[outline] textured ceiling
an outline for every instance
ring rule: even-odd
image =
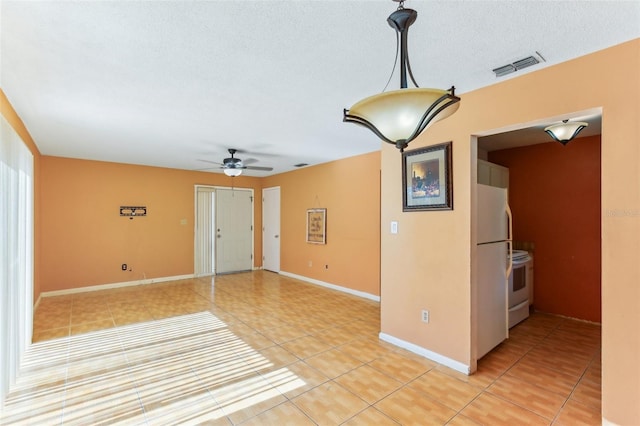
[[[295,163],[316,164],[378,150],[381,142],[365,128],[342,122],[342,109],[383,89],[393,66],[395,36],[385,19],[397,6],[389,0],[348,1],[0,1],[0,84],[44,155],[68,157],[186,169],[200,169],[210,165],[200,160],[223,161],[228,147],[241,149],[240,158],[256,160],[254,165],[275,167],[273,172],[246,171],[247,175],[260,176],[292,170]],[[409,32],[409,49],[415,77],[422,87],[447,88],[454,84],[460,94],[640,37],[640,1],[430,1],[410,0],[404,5],[418,10],[418,19]],[[547,61],[498,80],[490,70],[533,54],[538,51]],[[389,88],[398,88],[395,77]]]

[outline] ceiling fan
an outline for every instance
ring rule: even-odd
[[[239,151],[231,148],[227,150],[230,153],[231,157],[225,158],[221,164],[221,168],[226,175],[234,177],[241,174],[243,169],[252,170],[267,171],[271,171],[274,169],[271,167],[251,166],[246,164],[257,161],[251,159],[244,161],[233,156]],[[207,162],[212,163],[214,162],[206,160],[200,160]],[[219,164],[221,163],[214,163],[215,164]]]

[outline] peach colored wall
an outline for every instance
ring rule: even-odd
[[[382,331],[475,368],[475,233],[472,213],[475,209],[475,148],[470,141],[474,135],[482,135],[553,118],[558,120],[573,112],[602,108],[603,123],[601,144],[602,174],[602,309],[603,417],[605,421],[620,424],[640,424],[640,331],[640,263],[637,258],[640,251],[640,129],[638,118],[640,114],[640,38],[577,59],[522,75],[482,89],[463,94],[460,108],[456,114],[433,126],[411,144],[410,149],[453,140],[454,211],[402,213],[400,155],[394,147],[386,145],[382,148],[381,217],[381,293]],[[430,324],[421,324],[419,312],[421,308],[431,309]],[[399,220],[399,233],[393,236],[387,231],[390,220]]]
[[[490,152],[488,157],[491,162],[509,167],[509,202],[513,215],[513,237],[515,241],[530,241],[535,243],[534,305],[536,310],[597,322],[601,322],[601,202],[600,135],[575,139],[566,146],[554,142]]]
[[[70,289],[96,285],[193,274],[194,268],[194,184],[231,186],[231,178],[218,174],[43,156],[41,163],[43,217],[40,238],[42,242],[42,291]],[[143,205],[148,207],[147,217],[132,219],[118,216],[120,205]],[[261,192],[260,179],[242,176],[232,179],[236,188],[254,188],[254,194]],[[254,232],[254,265],[261,266],[261,232]],[[261,198],[257,196],[254,203],[254,229],[261,229]],[[123,272],[120,266],[126,262],[132,270]]]
[[[0,89],[0,113],[14,129],[31,152],[34,158],[34,261],[34,304],[41,292],[41,285],[40,262],[42,253],[39,235],[40,231],[41,216],[40,199],[40,164],[41,154],[24,124],[13,108],[2,89]]]
[[[279,186],[281,194],[281,271],[287,272],[378,296],[380,292],[379,265],[380,229],[379,211],[380,207],[380,152],[367,154],[331,162],[286,173],[263,178],[263,188]],[[307,244],[305,238],[306,224],[306,210],[310,208],[327,208],[327,245]]]
[[[637,361],[640,357],[640,289],[640,264],[636,261],[640,248],[640,194],[639,117],[640,67],[640,39],[463,95],[460,110],[453,116],[435,125],[411,145],[411,149],[453,140],[454,211],[402,213],[401,209],[400,158],[396,148],[385,145],[380,154],[381,173],[380,214],[382,331],[472,366],[475,361],[472,348],[474,323],[474,290],[471,279],[475,262],[473,245],[471,212],[475,202],[472,180],[475,151],[469,141],[471,136],[496,129],[598,107],[603,108],[602,161],[602,242],[603,416],[606,421],[621,424],[640,424],[640,373]],[[67,269],[49,261],[49,266],[62,275],[49,277],[42,266],[43,291],[91,284],[78,280],[78,269],[87,256],[68,241],[70,235],[79,243],[78,229],[85,229],[99,239],[105,237],[92,228],[98,220],[108,224],[107,229],[119,231],[115,236],[122,242],[129,234],[122,230],[127,226],[107,218],[104,212],[97,218],[75,213],[72,217],[62,211],[56,195],[65,201],[67,188],[82,187],[86,200],[74,198],[71,205],[81,211],[96,212],[89,205],[96,202],[106,212],[103,198],[74,181],[88,179],[98,188],[109,188],[101,180],[112,178],[118,183],[104,194],[111,199],[115,210],[121,203],[122,193],[154,206],[184,199],[169,180],[187,181],[192,195],[194,183],[215,184],[218,175],[164,170],[153,173],[160,180],[157,184],[147,178],[135,185],[119,176],[141,176],[127,169],[114,174],[115,166],[139,169],[135,166],[115,165],[111,171],[98,166],[77,174],[68,174],[58,162],[79,160],[51,159],[46,175],[40,171],[42,223],[39,239],[43,259],[50,254],[63,262]],[[310,172],[311,168],[264,179],[262,187],[281,185],[283,198],[288,185],[307,198],[300,202],[292,199],[283,202],[283,225],[292,241],[283,245],[283,266],[295,265],[286,258],[304,245],[304,227],[298,223],[306,208],[317,206],[299,187],[318,185],[323,191],[314,190],[329,209],[329,243],[332,237],[332,210],[330,192],[341,191],[346,175],[352,182],[354,174],[338,166],[342,180],[335,178],[333,190],[314,180],[329,174]],[[175,234],[180,242],[187,240],[175,227],[176,219],[193,217],[193,198],[188,206],[164,211],[164,220],[171,230],[165,231],[163,226],[150,230]],[[99,268],[114,276],[114,282],[123,281],[119,269],[122,245],[97,258]],[[305,274],[302,269],[311,254],[337,265],[330,253],[342,248],[328,245],[329,250],[306,253],[291,272],[329,281],[320,271]],[[193,262],[182,261],[170,273],[188,273],[193,271]],[[432,309],[431,321],[427,326],[419,321],[419,309],[424,307]],[[56,241],[49,238],[62,238],[61,245],[72,250],[67,255],[56,253]],[[391,220],[399,220],[399,234],[389,235],[387,226]],[[362,253],[371,259],[375,257],[366,248],[361,251],[343,251],[344,256]],[[163,197],[156,195],[142,201],[138,196],[151,192],[165,192]],[[358,234],[351,239],[365,238],[359,221],[354,221]],[[194,250],[190,242],[189,247],[175,246],[174,250]],[[168,258],[169,254],[162,252],[157,257]],[[357,262],[359,271],[368,269]],[[256,255],[262,245],[256,241]],[[111,282],[110,276],[97,281]],[[343,196],[344,202],[351,202],[351,197]],[[127,193],[130,185],[137,189]]]

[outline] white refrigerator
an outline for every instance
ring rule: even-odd
[[[477,189],[477,321],[477,359],[482,357],[508,337],[508,278],[511,267],[509,252],[511,248],[511,215],[508,204],[507,189],[478,184]]]

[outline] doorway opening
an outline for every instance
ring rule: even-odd
[[[471,138],[471,149],[472,263],[472,371],[476,369],[478,329],[484,326],[478,319],[478,290],[479,268],[476,249],[478,228],[477,217],[480,206],[477,193],[479,184],[506,188],[513,219],[512,249],[528,252],[533,259],[531,271],[532,290],[529,300],[531,310],[601,323],[601,196],[600,192],[601,168],[600,150],[602,122],[602,110],[597,108],[486,132]],[[586,121],[590,124],[578,137],[564,146],[552,139],[544,131],[544,127],[564,119]]]
[[[194,271],[194,276],[203,276],[253,270],[253,220],[253,189],[246,189],[219,187],[196,185],[195,190]]]

